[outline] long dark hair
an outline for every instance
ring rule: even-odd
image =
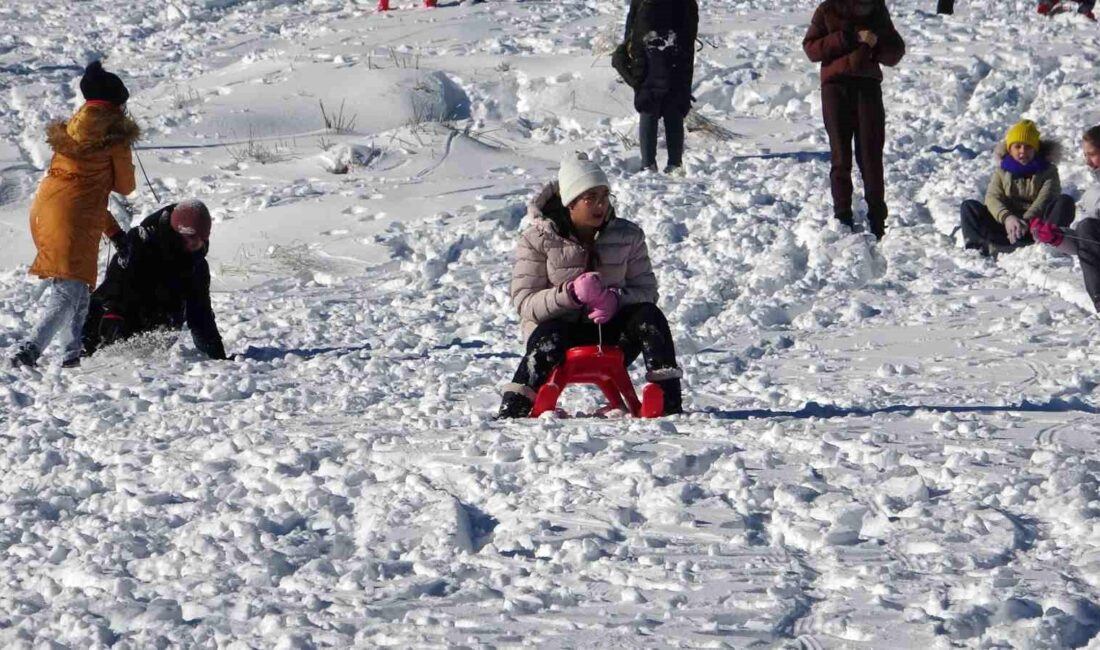
[[[1100,149],[1100,125],[1091,128],[1085,131],[1082,139],[1090,144],[1094,147]]]

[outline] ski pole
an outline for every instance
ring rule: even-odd
[[[144,167],[140,157],[137,152],[136,147],[134,150],[135,159],[136,158],[149,188],[151,191],[157,204],[159,205],[160,201],[159,197],[153,187]]]

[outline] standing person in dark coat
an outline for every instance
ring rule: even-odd
[[[853,224],[852,196],[853,190],[851,176],[854,138],[856,159],[862,176],[871,232],[879,239],[883,238],[888,211],[885,199],[883,152],[885,140],[885,116],[881,88],[882,75],[881,65],[895,66],[904,55],[905,45],[892,23],[884,0],[824,0],[816,10],[803,41],[803,48],[810,60],[821,63],[822,103],[824,123],[829,137],[831,152],[830,180],[835,218],[851,228]]]
[[[164,207],[145,218],[140,225],[127,232],[131,253],[129,260],[123,265],[116,255],[109,265],[105,279],[91,296],[91,304],[83,330],[84,353],[89,356],[98,348],[137,334],[163,328],[177,329],[187,323],[197,348],[213,359],[227,359],[223,343],[217,328],[210,300],[210,275],[206,255],[209,249],[211,218],[207,207],[198,200],[189,200]]]
[[[642,169],[656,171],[658,121],[664,121],[668,159],[664,172],[678,175],[683,174],[684,120],[691,107],[695,43],[698,30],[698,6],[696,0],[631,0],[624,38],[629,45],[634,70],[635,108],[640,113],[639,136],[642,153]]]

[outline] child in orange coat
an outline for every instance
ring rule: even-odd
[[[63,367],[79,366],[82,326],[88,309],[90,292],[96,281],[99,244],[102,235],[108,235],[118,248],[120,260],[124,262],[127,256],[125,235],[107,208],[110,193],[130,194],[136,187],[131,148],[141,131],[124,109],[129,93],[119,77],[105,70],[97,60],[86,67],[79,86],[86,102],[67,122],[53,122],[47,128],[47,139],[54,152],[47,174],[40,185],[31,208],[30,224],[37,255],[29,272],[49,282],[41,318],[11,360],[13,366],[34,366],[44,350],[59,331],[63,333]]]

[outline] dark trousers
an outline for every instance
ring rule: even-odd
[[[951,14],[955,13],[955,0],[940,0],[936,4],[936,13],[941,14]]]
[[[139,316],[121,311],[117,311],[110,314],[106,313],[104,302],[93,294],[82,330],[82,345],[84,357],[92,355],[101,347],[128,339],[136,335],[161,329],[180,329],[186,322],[183,312],[175,314],[159,313],[148,309]],[[103,327],[106,322],[111,327]]]
[[[1087,292],[1093,302],[1096,309],[1100,313],[1100,219],[1090,218],[1081,221],[1075,229],[1075,233],[1078,238],[1076,242],[1078,249],[1078,255]]]
[[[830,181],[835,216],[849,224],[852,217],[852,178],[853,140],[855,157],[862,176],[870,224],[876,235],[881,234],[888,212],[885,200],[883,153],[885,138],[885,116],[880,83],[874,79],[859,80],[847,79],[843,81],[827,83],[822,86],[822,104],[825,127],[830,141],[831,157]]]
[[[667,319],[658,307],[650,302],[623,306],[610,321],[603,325],[603,344],[622,348],[627,367],[639,356],[643,356],[646,368],[650,373],[677,368],[674,345]],[[547,380],[552,370],[564,360],[566,351],[572,347],[597,344],[600,336],[598,326],[590,321],[574,322],[559,318],[540,324],[528,338],[525,355],[513,377],[513,382],[537,391]]]
[[[103,342],[101,338],[100,331],[104,310],[101,302],[93,298],[90,304],[84,323],[82,331],[82,349],[85,356],[91,355],[102,345],[108,344],[114,341]],[[124,323],[120,323],[119,330],[121,330]]]
[[[658,112],[645,112],[639,113],[639,137],[642,153],[642,168],[656,166],[658,131],[658,122],[663,119],[665,128],[666,142],[668,157],[667,165],[678,167],[682,166],[682,159],[685,135],[684,126],[684,119],[679,110],[672,108],[673,102],[661,101]]]
[[[1076,0],[1078,4],[1078,13],[1082,13],[1082,14],[1090,12],[1094,9],[1097,0]],[[1059,0],[1045,0],[1049,4],[1057,4]]]
[[[983,248],[990,243],[1001,250],[1011,250],[1035,243],[1029,232],[1014,244],[1010,243],[1005,226],[995,220],[993,216],[983,202],[975,200],[966,200],[961,207],[960,224],[966,245],[972,248]],[[1046,205],[1040,218],[1044,221],[1050,222],[1061,227],[1069,226],[1073,222],[1075,215],[1075,201],[1067,195],[1060,195]]]

